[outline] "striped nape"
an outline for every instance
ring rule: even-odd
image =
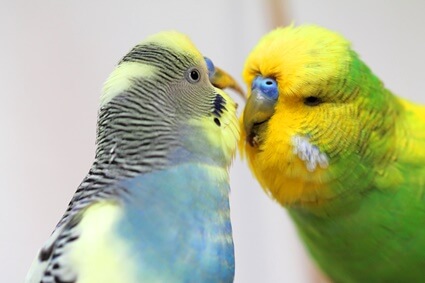
[[[142,83],[137,87],[126,93],[121,94],[100,109],[98,124],[97,143],[96,158],[100,159],[106,156],[110,164],[114,162],[130,164],[134,162],[137,164],[149,163],[149,167],[154,168],[156,164],[162,160],[166,160],[169,149],[180,145],[175,136],[176,131],[173,116],[173,109],[169,109],[173,104],[163,100],[167,99],[167,95],[163,94],[161,88],[154,88],[155,84]]]
[[[97,144],[95,160],[89,172],[77,190],[66,212],[58,226],[66,222],[68,217],[86,201],[92,201],[92,197],[96,195],[101,191],[114,185],[117,181],[144,173],[162,169],[170,165],[170,152],[182,146],[176,135],[177,129],[173,117],[175,112],[166,105],[175,105],[165,100],[168,96],[162,93],[166,90],[149,80],[140,80],[130,91],[121,94],[102,107],[99,112],[97,135]]]

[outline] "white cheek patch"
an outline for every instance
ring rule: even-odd
[[[300,159],[304,161],[305,164],[308,171],[313,172],[319,165],[322,169],[329,167],[329,160],[326,154],[321,152],[317,146],[311,144],[308,138],[302,136],[296,135],[292,137],[293,153],[297,155]]]

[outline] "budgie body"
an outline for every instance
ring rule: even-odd
[[[359,58],[351,48],[349,42],[337,34],[317,26],[302,26],[277,29],[264,37],[254,49],[247,59],[244,71],[244,79],[252,89],[243,117],[244,130],[242,134],[241,147],[246,154],[252,171],[266,191],[288,209],[307,248],[318,264],[334,282],[419,282],[425,279],[425,194],[425,108],[394,96]]]
[[[106,83],[101,100],[98,123],[96,159],[89,173],[76,192],[65,214],[35,260],[27,277],[27,282],[74,282],[79,283],[112,282],[232,282],[234,274],[234,257],[229,205],[228,167],[234,152],[238,135],[235,103],[221,90],[212,86],[209,78],[215,70],[210,60],[203,57],[186,37],[176,32],[164,32],[151,37],[135,47],[121,61]],[[231,84],[236,83],[225,74],[220,75]],[[230,84],[217,82],[224,87]]]

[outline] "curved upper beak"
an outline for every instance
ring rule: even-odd
[[[230,88],[237,92],[244,100],[245,101],[246,100],[246,96],[243,91],[239,84],[237,83],[235,79],[226,72],[220,68],[216,67],[215,66],[215,71],[210,77],[210,82],[216,87],[221,89]]]
[[[257,146],[258,142],[258,132],[262,129],[261,125],[265,122],[269,120],[274,113],[275,109],[275,105],[277,101],[278,96],[277,91],[277,87],[266,82],[267,79],[259,78],[253,81],[253,87],[246,103],[243,116],[243,120],[244,128],[246,132],[247,138],[248,143],[252,146]],[[273,86],[273,93],[270,92],[270,90]]]

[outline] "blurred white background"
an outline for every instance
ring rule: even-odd
[[[96,118],[100,91],[104,81],[122,56],[135,44],[147,36],[165,29],[176,29],[189,35],[200,50],[241,81],[240,75],[245,57],[261,36],[271,29],[269,2],[236,0],[194,1],[140,1],[132,0],[112,1],[54,0],[24,1],[3,1],[0,12],[0,75],[1,89],[0,112],[1,130],[0,187],[2,199],[0,209],[0,254],[2,282],[22,282],[36,252],[49,235],[64,211],[72,195],[89,168],[94,156]],[[399,95],[417,102],[425,103],[423,84],[425,77],[425,16],[425,2],[420,0],[400,1],[343,1],[287,0],[282,3],[287,22],[319,24],[342,33],[353,42],[354,48],[389,88]],[[232,185],[231,205],[236,253],[236,282],[317,282],[312,272],[312,268],[285,211],[264,194],[245,165],[237,158],[231,171]]]

